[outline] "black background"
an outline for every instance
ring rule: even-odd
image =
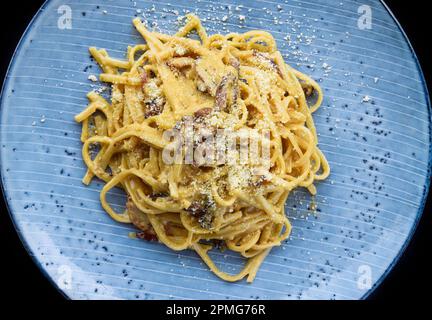
[[[1,197],[0,230],[0,240],[1,246],[0,257],[0,289],[1,295],[17,301],[63,301],[64,297],[51,284],[44,276],[29,256],[21,243],[13,226]],[[381,301],[408,300],[416,301],[429,297],[422,289],[430,289],[432,283],[428,258],[431,252],[430,247],[432,243],[432,229],[431,220],[432,198],[430,193],[425,210],[415,234],[407,249],[393,270],[376,290],[370,295],[369,299]],[[432,81],[430,37],[430,26],[431,20],[430,13],[424,6],[426,1],[413,0],[409,1],[388,0],[386,2],[398,19],[408,36],[416,52],[422,66],[430,92]],[[29,22],[43,1],[39,0],[17,1],[14,9],[2,12],[2,18],[0,22],[1,41],[2,47],[0,51],[0,79],[3,79],[11,57],[20,38]]]

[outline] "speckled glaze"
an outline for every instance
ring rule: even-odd
[[[51,0],[43,6],[28,29],[17,50],[4,85],[1,104],[1,170],[4,193],[17,230],[29,252],[48,278],[71,299],[355,299],[367,296],[392,267],[409,240],[422,211],[430,177],[430,110],[423,78],[415,57],[403,33],[384,5],[377,1],[332,0],[246,1],[198,1],[176,0],[150,1]],[[86,51],[89,46],[103,47],[116,57],[123,57],[128,45],[142,41],[130,23],[135,14],[156,23],[163,32],[173,33],[177,28],[177,15],[196,8],[209,32],[244,31],[259,28],[273,33],[287,62],[318,80],[323,88],[325,96],[322,108],[314,115],[321,148],[327,156],[332,169],[330,178],[317,185],[318,195],[313,199],[303,190],[294,191],[287,202],[286,211],[294,224],[290,240],[270,252],[253,283],[227,283],[214,276],[193,251],[174,252],[160,244],[130,238],[128,234],[134,228],[114,222],[103,211],[99,202],[100,181],[94,181],[88,188],[81,183],[85,168],[81,156],[80,127],[72,118],[87,105],[86,92],[102,85],[88,80],[89,75],[101,72]],[[214,252],[213,257],[225,270],[235,272],[244,261],[228,252]],[[372,11],[372,29],[358,29],[359,5],[369,5]],[[72,29],[58,29],[59,8],[64,3],[72,9]],[[125,195],[116,190],[110,197],[120,211]],[[364,279],[370,274],[371,282]]]

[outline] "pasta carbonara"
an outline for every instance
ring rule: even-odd
[[[291,227],[284,210],[285,201],[294,188],[303,187],[316,194],[315,181],[325,179],[329,174],[329,165],[319,148],[312,114],[322,102],[322,91],[315,81],[286,64],[276,46],[275,40],[269,33],[259,30],[244,33],[216,34],[209,36],[196,16],[188,14],[186,23],[174,36],[149,31],[137,17],[132,22],[146,43],[128,47],[126,60],[113,59],[104,49],[90,48],[90,52],[103,71],[99,80],[112,84],[110,102],[94,91],[88,94],[89,103],[87,108],[74,118],[82,124],[83,159],[88,169],[82,181],[88,185],[95,176],[106,182],[100,194],[101,204],[108,214],[118,222],[134,224],[138,228],[137,237],[161,242],[173,250],[193,249],[217,276],[228,281],[235,281],[245,278],[252,283],[262,262],[271,249],[289,236]],[[268,166],[258,163],[239,163],[236,157],[230,162],[200,164],[195,161],[191,163],[165,161],[164,153],[174,151],[172,139],[166,139],[165,132],[175,129],[182,133],[188,120],[195,127],[212,132],[221,129],[235,133],[267,130],[267,138],[258,142],[260,147],[268,147]],[[214,247],[222,247],[238,253],[248,259],[243,269],[235,275],[222,271],[210,257],[209,252]],[[128,195],[125,212],[116,212],[107,200],[107,194],[113,187],[121,187]],[[185,149],[181,147],[180,160],[184,160]],[[240,144],[234,139],[234,151]],[[197,140],[191,144],[196,147]]]

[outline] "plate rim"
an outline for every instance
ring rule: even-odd
[[[432,143],[429,143],[428,170],[425,187],[422,200],[419,207],[414,221],[405,241],[387,268],[376,281],[372,288],[371,288],[361,297],[361,301],[367,299],[382,283],[393,270],[405,253],[418,227],[420,221],[423,216],[427,199],[431,192],[430,187],[432,175]],[[385,9],[393,20],[406,42],[413,57],[415,64],[417,67],[424,91],[426,100],[429,122],[429,138],[432,138],[432,111],[430,95],[425,77],[420,62],[408,36],[400,23],[392,11],[385,2],[384,0],[379,0],[380,3]]]
[[[62,296],[68,300],[72,300],[72,297],[68,296],[65,291],[61,289],[53,278],[49,275],[47,270],[32,251],[28,242],[24,239],[23,234],[18,226],[8,200],[6,194],[6,188],[4,182],[2,163],[3,148],[0,148],[0,185],[2,196],[9,218],[18,237],[23,247],[37,268],[41,273]],[[2,84],[0,92],[0,127],[3,111],[3,107],[5,91],[11,69],[15,63],[16,56],[21,49],[22,46],[28,36],[28,34],[34,23],[36,21],[50,1],[51,0],[44,0],[44,3],[39,8],[33,16],[26,27],[17,44],[10,59]],[[1,129],[0,131],[0,141],[1,139]]]
[[[424,212],[427,199],[431,192],[430,188],[432,175],[432,143],[429,143],[428,170],[426,177],[425,190],[414,221],[403,244],[387,268],[375,282],[373,286],[358,299],[365,300],[377,289],[393,270],[405,253],[417,229]],[[18,227],[15,215],[9,205],[6,194],[6,189],[2,172],[2,162],[3,148],[0,148],[0,186],[5,206],[14,229],[22,245],[33,262],[42,274],[61,295],[68,300],[74,299],[60,288],[54,279],[43,265],[38,259],[23,236],[22,230]],[[424,92],[429,121],[429,137],[432,137],[432,112],[431,99],[426,80],[419,60],[409,38],[395,15],[385,2],[385,0],[379,0],[379,2],[384,8],[393,20],[409,48],[416,66],[418,70]],[[8,82],[11,69],[15,65],[17,55],[20,51],[23,44],[27,38],[30,30],[45,8],[52,0],[45,0],[29,22],[19,40],[11,57],[3,79],[0,94],[0,126],[3,112],[2,108],[4,102],[5,88]]]

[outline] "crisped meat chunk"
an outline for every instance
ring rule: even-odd
[[[145,105],[145,116],[146,118],[157,115],[162,113],[165,102],[165,98],[164,96],[158,80],[154,79],[149,79],[143,86],[143,90],[145,97],[144,103]]]
[[[212,112],[212,108],[203,108],[198,110],[194,113],[194,117],[197,118],[201,118],[205,117],[211,113]]]
[[[226,73],[226,68],[222,61],[208,57],[202,57],[196,60],[196,71],[198,79],[198,90],[209,93],[213,98],[216,94],[216,91],[224,73]]]
[[[137,232],[137,237],[143,239],[150,241],[158,241],[157,235],[152,226],[149,220],[145,214],[141,211],[138,208],[134,203],[130,197],[126,204],[127,211],[129,216],[132,223],[142,231]]]
[[[175,58],[171,58],[171,59],[167,61],[168,66],[173,67],[179,69],[186,67],[193,67],[195,60],[189,57],[177,57]]]
[[[271,69],[278,73],[279,76],[283,78],[283,74],[278,65],[275,61],[266,54],[256,51],[254,51],[253,54],[254,57]]]
[[[198,221],[202,228],[206,229],[210,229],[212,225],[213,217],[215,209],[215,203],[208,197],[204,196],[203,198],[198,200],[194,200],[191,205],[185,210],[190,214],[198,219]]]
[[[227,109],[231,105],[236,103],[238,96],[238,78],[231,73],[224,76],[218,86],[216,91],[215,100],[215,107],[216,111],[223,111]]]

